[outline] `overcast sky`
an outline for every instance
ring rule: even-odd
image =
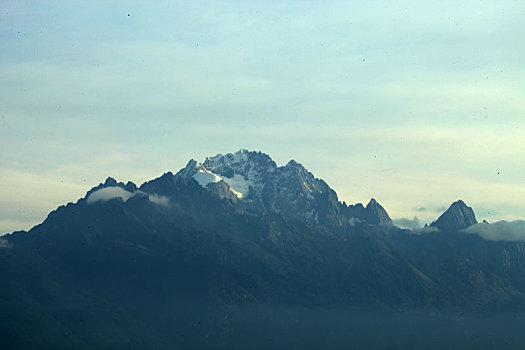
[[[176,173],[191,157],[201,161],[207,156],[244,149],[264,151],[281,165],[293,158],[330,185],[346,203],[366,202],[374,196],[394,218],[419,218],[422,223],[436,219],[440,211],[459,198],[474,208],[479,220],[519,219],[525,217],[525,1],[241,1],[0,1],[0,233],[28,228],[42,221],[57,206],[77,199],[108,176],[139,184],[170,170]]]

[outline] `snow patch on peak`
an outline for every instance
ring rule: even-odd
[[[222,154],[218,154],[212,157],[207,157],[203,163],[204,167],[210,170],[222,167],[229,167],[229,166],[242,164],[248,162],[248,156],[249,152],[243,149],[242,149],[234,153],[228,153],[224,155]]]
[[[181,178],[187,180],[189,180],[198,170],[202,170],[203,168],[202,164],[201,164],[193,159],[190,159],[190,160],[185,167],[178,172],[175,176],[177,178]]]
[[[203,169],[214,173],[221,177],[234,190],[242,194],[245,198],[251,190],[254,198],[261,198],[264,186],[267,181],[268,174],[274,172],[276,166],[269,156],[263,153],[250,151],[242,149],[234,153],[221,154],[211,157],[207,157],[202,164]]]
[[[238,198],[242,198],[243,196],[243,194],[237,191],[236,191],[230,187],[231,192],[235,194]]]
[[[230,178],[220,176],[210,171],[201,169],[194,174],[193,177],[201,186],[206,188],[209,183],[216,183],[221,181],[225,181],[229,185],[230,189],[238,198],[242,198],[248,194],[252,182],[246,180],[242,175],[238,174],[234,174],[234,176]]]
[[[250,152],[244,149],[242,149],[234,153],[230,153],[226,155],[229,159],[230,157],[230,163],[239,163],[248,161],[248,153]]]
[[[209,171],[203,170],[201,169],[196,172],[193,176],[193,177],[202,187],[206,187],[209,183],[215,183],[221,181],[222,179],[221,177]]]
[[[250,188],[253,184],[249,181],[245,179],[242,175],[238,174],[234,174],[234,176],[230,178],[223,178],[223,179],[230,187],[235,194],[240,198],[247,196],[249,192]]]

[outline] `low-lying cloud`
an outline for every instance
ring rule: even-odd
[[[354,226],[361,223],[361,220],[357,218],[351,217],[348,221],[350,225],[351,226],[353,227]]]
[[[503,220],[492,224],[484,223],[479,223],[467,228],[464,232],[475,234],[477,234],[485,239],[493,241],[504,241],[525,242],[525,220],[517,220],[509,222]]]
[[[7,240],[0,238],[0,249],[10,248],[11,246],[11,245]]]
[[[92,204],[101,201],[107,201],[116,198],[120,198],[125,202],[132,197],[136,195],[143,195],[148,196],[149,201],[155,204],[162,205],[168,205],[169,201],[168,197],[162,196],[155,194],[150,194],[140,191],[131,192],[117,186],[110,186],[98,190],[90,194],[87,199],[87,204]]]
[[[121,198],[125,202],[130,198],[136,194],[131,192],[130,192],[120,187],[114,186],[106,187],[96,191],[90,194],[87,199],[87,203],[90,204],[100,201],[107,201],[111,199],[117,198]]]
[[[423,226],[417,216],[413,216],[415,217],[412,219],[404,218],[394,219],[393,221],[395,225],[401,228],[406,229],[415,230],[419,230]]]
[[[160,196],[156,194],[152,194],[154,195],[148,195],[148,199],[153,203],[160,205],[167,205],[169,204],[169,200],[168,197],[164,196]]]

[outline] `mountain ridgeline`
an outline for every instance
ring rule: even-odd
[[[27,232],[21,231],[2,237],[0,248],[0,269],[3,279],[0,289],[0,342],[10,348],[317,348],[329,341],[333,348],[407,348],[407,342],[399,341],[399,334],[412,330],[408,337],[424,348],[457,347],[495,348],[490,339],[506,338],[499,348],[520,348],[524,343],[519,331],[525,309],[525,246],[523,242],[490,241],[464,230],[477,223],[473,210],[460,199],[427,228],[417,232],[396,228],[386,210],[373,198],[367,205],[340,202],[334,190],[293,160],[279,167],[266,153],[243,151],[206,158],[202,163],[192,160],[176,174],[169,172],[140,186],[109,179],[88,191],[85,197],[56,209],[41,223]],[[432,332],[452,321],[458,331],[432,342]],[[512,327],[493,327],[510,315],[514,318]]]
[[[436,221],[431,224],[431,226],[436,227],[441,230],[459,230],[466,229],[471,226],[477,224],[477,221],[474,212],[472,208],[467,206],[462,200],[458,200],[451,205],[449,209],[440,216]]]
[[[186,167],[173,176],[172,182],[186,182],[197,180],[203,187],[208,188],[220,197],[236,201],[241,206],[247,210],[264,214],[278,214],[288,219],[313,224],[317,224],[332,228],[342,228],[354,221],[376,224],[392,225],[392,221],[382,206],[373,199],[365,208],[361,203],[354,206],[348,206],[344,203],[339,202],[337,195],[323,180],[316,178],[299,163],[293,160],[280,168],[267,154],[241,150],[240,152],[209,157],[201,164],[191,159]],[[163,195],[169,195],[169,192],[159,192]],[[149,190],[149,186],[144,186],[145,191]],[[170,173],[163,176],[171,177]]]

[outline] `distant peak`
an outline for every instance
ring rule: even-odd
[[[191,178],[196,172],[202,168],[202,165],[194,159],[190,159],[184,168],[183,168],[175,175],[177,178],[181,178],[187,180]],[[165,176],[166,174],[162,175]],[[168,173],[171,174],[171,172]]]
[[[367,203],[367,207],[370,206],[379,205],[377,201],[376,202],[375,198],[371,198],[368,204]]]
[[[472,210],[472,208],[468,206],[465,202],[460,199],[452,203],[447,211],[452,210],[473,211]]]
[[[300,163],[292,159],[283,167],[286,169],[288,169],[293,170],[301,174],[305,174],[309,173],[307,169]]]
[[[365,208],[366,221],[370,223],[375,224],[394,225],[386,210],[372,197],[369,202]]]
[[[92,188],[87,192],[85,198],[89,197],[90,194],[98,190],[110,187],[119,187],[127,190],[131,192],[135,191],[137,186],[133,183],[129,181],[126,185],[122,182],[117,182],[117,180],[112,177],[108,176],[104,182],[105,183],[100,183],[99,185]]]
[[[434,222],[430,225],[446,231],[449,230],[455,231],[465,229],[477,223],[476,217],[472,208],[466,205],[466,203],[461,200],[457,200],[456,202],[452,203],[448,209]]]
[[[194,159],[193,158],[189,160],[186,166],[186,168],[188,167],[192,167],[197,165],[199,163]]]
[[[107,177],[107,178],[104,183],[104,186],[117,186],[118,183],[117,182],[114,178],[110,177]]]
[[[124,187],[126,190],[133,193],[133,192],[137,191],[138,188],[137,188],[136,184],[130,181],[128,181]]]
[[[286,167],[296,167],[301,166],[301,164],[292,159],[286,164]]]
[[[452,203],[450,207],[452,208],[453,207],[469,207],[466,204],[463,200],[460,199]]]
[[[240,149],[239,151],[232,153],[222,154],[220,153],[214,156],[210,157],[206,157],[205,161],[203,162],[203,166],[207,169],[211,170],[212,169],[219,168],[232,165],[233,164],[243,164],[249,161],[250,154],[256,152],[251,152],[244,149]]]

